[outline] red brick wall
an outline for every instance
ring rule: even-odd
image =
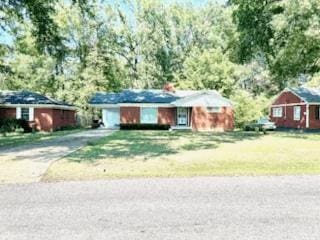
[[[312,129],[320,129],[320,120],[317,120],[316,117],[316,107],[319,107],[320,105],[310,105],[309,108],[309,128]]]
[[[294,106],[282,106],[282,117],[273,117],[273,107],[271,107],[270,112],[270,117],[271,121],[275,122],[277,127],[294,128],[306,128],[306,116],[305,114],[306,110],[306,106],[304,105],[298,105],[296,106],[301,106],[301,113],[300,120],[295,122],[293,114],[294,110]],[[300,104],[305,102],[297,96],[290,92],[283,92],[283,93],[279,95],[272,105],[291,104],[298,103]],[[276,107],[278,106],[273,106]]]
[[[62,127],[66,127],[71,126],[71,127],[76,125],[76,116],[75,111],[71,110],[64,110],[58,109],[54,109],[52,110],[53,122],[53,130],[57,130],[61,128]]]
[[[303,103],[303,100],[298,97],[292,93],[290,92],[283,92],[282,94],[278,96],[276,100],[274,101],[272,105],[286,104],[291,103]]]
[[[270,117],[271,121],[275,122],[275,123],[277,127],[294,128],[305,128],[306,126],[306,114],[305,116],[306,109],[306,105],[300,105],[301,107],[301,111],[300,120],[298,121],[294,120],[294,106],[290,106],[282,107],[283,111],[282,117],[278,118],[279,117],[273,117],[272,114],[273,110],[272,112],[273,106],[271,109]]]
[[[1,119],[10,118],[16,118],[16,108],[0,108],[0,117]]]
[[[40,131],[53,131],[53,111],[52,109],[40,108],[35,108],[34,111],[34,121],[36,125],[36,129]]]
[[[192,126],[193,130],[203,130],[207,131],[214,130],[222,131],[231,130],[234,128],[234,117],[232,108],[228,107],[223,107],[221,112],[219,113],[211,113],[206,111],[206,108],[202,107],[193,107],[192,110],[191,116]]]
[[[140,107],[120,107],[120,122],[123,123],[140,123]]]
[[[176,108],[169,108],[159,107],[158,110],[158,123],[161,124],[171,124],[169,125],[174,126],[176,121]]]
[[[76,124],[76,120],[75,111],[65,110],[65,113],[64,118],[60,113],[61,110],[50,109],[46,108],[34,108],[34,122],[37,130],[42,131],[53,131],[65,126],[75,126]],[[3,118],[16,118],[16,108],[1,108],[0,111],[0,117]]]

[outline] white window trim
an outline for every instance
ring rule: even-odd
[[[221,109],[223,108],[220,107],[206,107],[206,111],[209,113],[221,113]]]
[[[29,121],[34,121],[34,109],[35,108],[31,107],[29,109]]]
[[[16,119],[21,119],[21,107],[17,107],[16,110]]]
[[[293,120],[296,121],[300,121],[301,119],[301,106],[294,106],[293,109]],[[299,117],[298,114],[296,112],[297,109],[299,109]]]
[[[22,113],[21,109],[23,108],[28,109],[29,113],[29,120],[27,121],[34,121],[34,108],[32,107],[16,107],[16,119],[21,119],[22,117]]]
[[[273,107],[272,110],[272,116],[276,118],[280,118],[283,117],[283,108],[281,107]]]
[[[158,108],[156,107],[141,107],[140,110],[140,123],[143,124],[157,124],[158,122]],[[154,121],[146,122],[143,121],[143,109],[155,109],[156,111],[156,116]]]

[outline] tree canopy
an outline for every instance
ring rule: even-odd
[[[88,108],[87,101],[94,91],[118,91],[123,88],[161,88],[166,82],[172,82],[180,89],[216,89],[226,96],[248,95],[254,99],[272,95],[287,86],[295,86],[306,83],[312,86],[319,86],[320,62],[320,0],[267,0],[263,1],[231,0],[225,6],[209,0],[200,7],[186,2],[147,0],[98,1],[92,0],[55,1],[45,0],[16,0],[0,2],[0,89],[27,89],[37,91],[76,104],[85,112]]]

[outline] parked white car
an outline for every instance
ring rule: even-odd
[[[245,128],[246,131],[252,131],[258,129],[260,130],[258,131],[267,130],[275,130],[277,128],[274,122],[272,122],[267,118],[260,118],[260,119],[253,123],[246,125]]]

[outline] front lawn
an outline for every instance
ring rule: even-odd
[[[70,130],[58,131],[50,133],[45,132],[27,133],[9,133],[5,136],[1,134],[0,135],[0,150],[6,147],[8,147],[17,146],[22,144],[36,141],[49,139],[69,134],[78,132],[82,129],[72,129],[74,130]]]
[[[138,177],[162,177],[185,176],[250,175],[275,175],[298,174],[320,174],[320,134],[312,133],[290,133],[276,132],[265,135],[261,133],[249,132],[214,133],[176,132],[160,131],[118,131],[113,134],[87,146],[82,149],[55,163],[50,167],[43,180],[48,181],[71,180],[85,180],[111,178]]]

